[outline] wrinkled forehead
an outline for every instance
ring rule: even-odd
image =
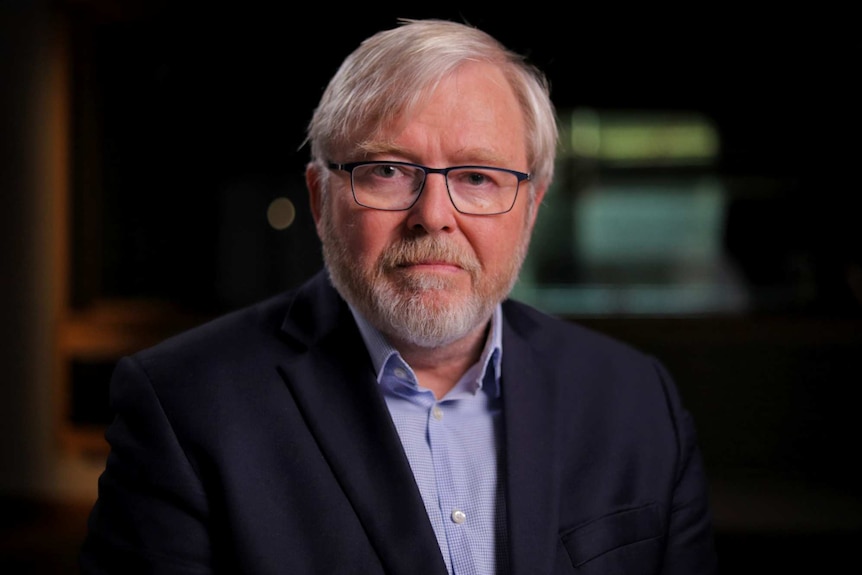
[[[519,96],[503,70],[498,65],[486,62],[466,61],[448,72],[414,84],[411,91],[401,90],[391,94],[391,98],[379,97],[369,98],[361,104],[361,109],[352,119],[344,118],[351,128],[338,146],[340,155],[348,154],[353,160],[376,154],[398,151],[397,137],[419,119],[427,117],[430,111],[443,120],[433,124],[433,131],[447,133],[471,133],[478,136],[475,141],[463,141],[464,148],[494,148],[491,144],[482,140],[505,135],[507,140],[518,139],[528,148],[525,114]]]
[[[341,130],[330,142],[331,152],[340,156],[347,154],[352,156],[363,153],[376,153],[380,147],[390,146],[393,140],[413,119],[426,105],[440,81],[439,77],[411,83],[365,93],[364,97],[355,96],[349,106],[339,111]]]

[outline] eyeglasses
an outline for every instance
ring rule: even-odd
[[[370,161],[339,164],[328,163],[330,169],[346,171],[350,174],[352,193],[357,204],[368,208],[390,211],[402,211],[411,208],[417,201],[423,189],[428,174],[440,174],[445,177],[448,194],[456,210],[464,214],[479,215],[494,215],[506,213],[512,209],[516,200],[520,182],[531,179],[530,174],[502,168],[482,166],[456,166],[445,168],[432,168],[412,163],[395,161]]]

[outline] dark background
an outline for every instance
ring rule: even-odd
[[[847,68],[850,39],[843,36],[841,14],[825,16],[809,12],[740,10],[652,11],[574,6],[570,13],[534,5],[516,10],[440,7],[387,9],[360,3],[319,11],[310,6],[302,12],[251,3],[213,9],[191,3],[140,3],[134,8],[98,10],[87,3],[71,3],[76,65],[75,106],[78,138],[100,137],[75,147],[76,189],[85,190],[97,176],[103,204],[111,215],[96,239],[94,226],[80,225],[91,237],[79,238],[79,246],[97,240],[104,248],[102,267],[113,270],[98,286],[85,283],[98,274],[82,274],[73,288],[79,304],[95,296],[143,293],[183,299],[185,303],[219,311],[249,302],[309,275],[320,260],[305,200],[301,172],[307,157],[303,131],[324,86],[345,55],[369,33],[394,26],[398,17],[445,17],[482,26],[547,72],[556,106],[562,111],[584,106],[600,110],[691,111],[705,115],[718,127],[722,148],[716,171],[726,178],[763,179],[765,191],[733,214],[739,223],[728,243],[755,286],[786,283],[794,255],[803,254],[821,292],[813,305],[841,313],[854,309],[844,284],[844,264],[860,257],[854,232],[858,189],[847,178],[856,115]],[[252,236],[240,210],[266,201],[283,192],[298,206],[299,218],[291,234]],[[279,269],[254,267],[239,254],[265,249],[282,260]],[[240,274],[249,278],[245,285],[235,285]],[[179,287],[175,274],[188,278]]]

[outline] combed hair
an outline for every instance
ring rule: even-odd
[[[310,144],[312,161],[326,162],[363,147],[366,142],[373,140],[378,131],[391,126],[394,121],[407,121],[411,111],[433,92],[436,85],[465,62],[484,62],[499,66],[510,83],[523,110],[526,124],[526,144],[529,166],[535,182],[549,183],[553,177],[558,132],[555,111],[549,95],[549,86],[545,75],[522,56],[508,49],[487,33],[469,25],[445,20],[414,20],[402,19],[395,28],[379,32],[365,40],[343,62],[327,86],[308,126],[306,139]]]

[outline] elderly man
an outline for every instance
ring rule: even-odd
[[[370,37],[348,56],[326,89],[308,128],[311,158],[305,175],[327,269],[300,287],[214,321],[119,362],[112,383],[112,404],[118,416],[106,435],[112,446],[80,561],[84,573],[509,574],[713,574],[716,570],[706,483],[692,422],[661,363],[623,344],[507,299],[527,251],[537,211],[552,178],[557,135],[554,111],[543,74],[483,32],[455,22],[408,21]]]

